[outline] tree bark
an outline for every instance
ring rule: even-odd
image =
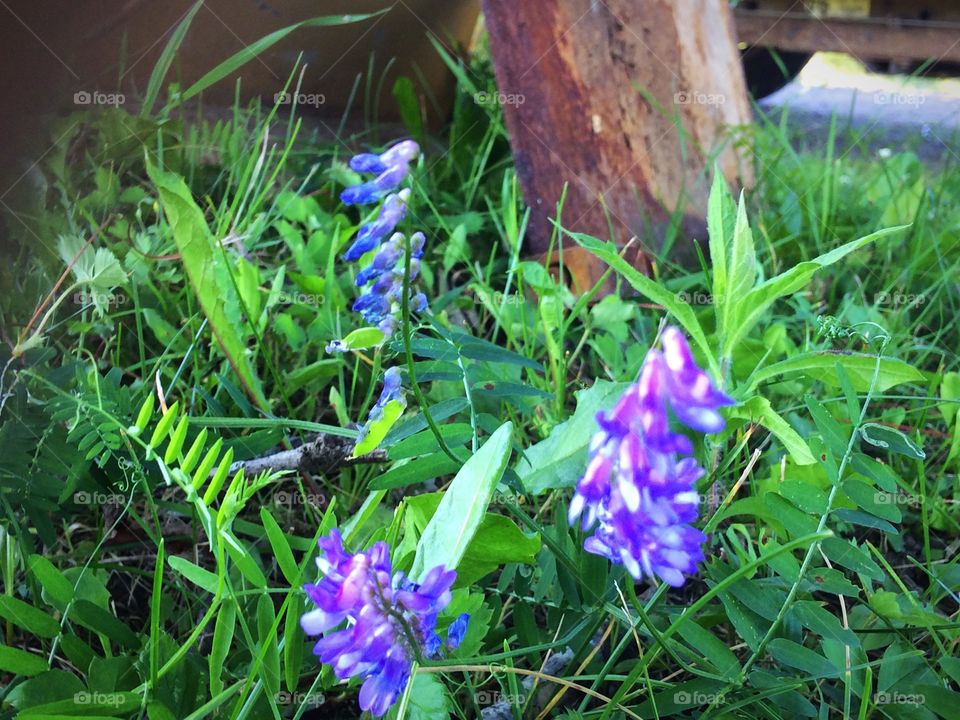
[[[676,248],[678,256],[693,256],[691,239],[704,239],[708,191],[715,161],[730,181],[749,181],[750,169],[729,144],[720,150],[728,126],[750,123],[751,114],[727,0],[483,0],[500,94],[518,173],[532,214],[527,242],[530,253],[542,253],[547,249],[565,183],[568,187],[561,218],[563,227],[625,244],[634,236],[643,241],[664,236],[674,209],[682,216],[682,229]]]

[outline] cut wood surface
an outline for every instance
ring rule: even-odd
[[[685,228],[678,241],[678,256],[691,255],[690,238],[704,239],[707,196],[712,165],[717,160],[730,181],[748,179],[749,170],[729,145],[715,156],[728,135],[725,128],[750,122],[750,110],[727,0],[540,0],[526,3],[507,0],[484,0],[483,4],[507,124],[517,168],[528,204],[533,208],[527,248],[532,254],[546,251],[564,184],[569,186],[561,217],[564,228],[597,236],[624,244],[631,238],[663,237],[673,207],[682,209]]]

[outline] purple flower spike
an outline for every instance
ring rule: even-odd
[[[419,155],[419,147],[412,139],[397,143],[380,155],[365,153],[354,156],[350,162],[350,168],[357,172],[368,173],[377,173],[377,177],[371,181],[345,189],[340,195],[341,201],[348,205],[374,203],[401,184],[409,172],[410,162]]]
[[[410,191],[406,189],[398,193],[387,197],[375,220],[361,227],[354,242],[344,255],[344,259],[348,261],[355,261],[378,246],[382,240],[394,232],[395,228],[405,218]]]
[[[408,164],[417,158],[421,152],[419,146],[414,140],[405,140],[397,143],[383,153],[380,157],[382,161],[385,165]]]
[[[393,573],[388,547],[381,541],[366,551],[354,554],[346,553],[339,530],[332,530],[330,536],[317,541],[321,552],[317,563],[323,575],[317,583],[305,585],[306,594],[317,607],[301,616],[301,625],[306,635],[322,637],[315,644],[314,653],[324,664],[329,664],[339,679],[358,677],[364,679],[359,696],[360,708],[378,717],[385,715],[409,681],[413,661],[421,654],[429,654],[430,649],[439,642],[435,629],[437,614],[450,603],[450,590],[457,574],[440,567],[433,568],[419,585],[405,578],[402,572]]]
[[[609,414],[597,413],[599,429],[590,444],[588,464],[569,506],[569,520],[572,525],[580,517],[583,530],[596,529],[584,544],[585,550],[623,565],[636,580],[656,575],[671,586],[683,585],[685,574],[693,573],[704,557],[700,546],[707,538],[689,524],[696,521],[699,501],[696,484],[705,472],[691,456],[692,444],[686,436],[670,431],[668,405],[686,426],[702,432],[719,432],[725,424],[717,409],[734,401],[714,387],[708,375],[694,363],[682,333],[672,326],[663,333],[663,352],[651,348],[645,360],[637,383],[630,386]]]
[[[672,409],[679,419],[687,426],[704,433],[714,433],[722,431],[725,426],[724,420],[718,411],[719,407],[733,405],[734,401],[715,387],[706,372],[699,368],[694,361],[686,340],[681,331],[674,327],[669,327],[663,332],[662,343],[664,348],[663,355],[668,370],[667,377],[667,394]]]
[[[349,165],[352,170],[359,173],[374,173],[378,174],[383,172],[387,169],[387,165],[382,161],[379,155],[371,153],[362,153],[353,157],[350,161]]]

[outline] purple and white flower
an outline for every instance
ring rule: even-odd
[[[691,456],[692,444],[687,436],[670,430],[668,407],[685,426],[701,432],[719,433],[725,425],[718,408],[733,404],[733,400],[716,388],[706,373],[695,364],[683,333],[671,326],[663,332],[663,353],[653,348],[646,357],[638,381],[629,387],[610,413],[597,413],[598,430],[590,444],[588,465],[569,507],[569,523],[580,521],[583,530],[596,529],[583,545],[586,550],[623,565],[635,579],[655,575],[674,587],[684,584],[684,574],[693,573],[703,557],[701,547],[706,537],[691,525],[696,519],[699,499],[695,483],[705,472]]]
[[[320,636],[313,651],[320,661],[331,666],[335,675],[342,680],[356,677],[363,680],[359,696],[360,707],[378,717],[386,713],[407,686],[415,659],[436,656],[443,643],[435,631],[437,616],[451,601],[450,589],[457,574],[440,566],[430,569],[420,584],[413,582],[402,573],[393,571],[388,546],[380,541],[365,551],[352,554],[346,551],[339,530],[333,530],[328,537],[319,539],[320,557],[316,560],[322,576],[315,584],[307,584],[304,589],[315,607],[301,617],[301,627],[308,636]],[[448,644],[461,639],[467,625],[462,615],[448,629]]]

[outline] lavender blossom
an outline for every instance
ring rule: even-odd
[[[703,558],[701,546],[707,537],[689,524],[696,520],[699,497],[694,486],[704,472],[690,456],[692,445],[688,437],[669,430],[668,405],[682,423],[698,432],[721,432],[725,423],[718,409],[734,402],[715,387],[707,374],[695,364],[682,332],[671,326],[663,334],[663,352],[651,350],[644,361],[639,380],[627,390],[610,413],[597,413],[599,429],[591,441],[588,465],[569,507],[569,520],[572,525],[579,517],[583,529],[597,528],[584,543],[585,550],[623,564],[635,579],[655,575],[674,587],[684,584],[684,573],[692,573]]]
[[[402,303],[405,269],[405,237],[400,233],[395,233],[388,242],[384,243],[370,264],[358,273],[357,286],[369,285],[354,303],[353,310],[360,313],[367,322],[376,324],[388,338],[396,329],[397,319]],[[423,233],[417,232],[410,237],[410,283],[418,277],[425,240]],[[411,294],[409,306],[416,313],[427,307],[426,297],[421,293]]]
[[[410,139],[396,144],[380,155],[366,153],[355,156],[350,163],[351,168],[358,172],[374,172],[378,174],[376,178],[365,183],[347,188],[339,195],[344,204],[366,204],[378,201],[399,186],[408,174],[411,161],[419,155],[419,146]]]
[[[343,256],[346,261],[354,261],[359,259],[365,254],[378,247],[384,238],[390,235],[405,216],[407,211],[407,205],[410,195],[409,189],[404,189],[398,193],[388,196],[380,209],[376,218],[372,222],[362,225],[353,243]]]
[[[301,616],[301,627],[308,636],[321,636],[314,646],[314,653],[323,663],[331,665],[335,675],[342,680],[354,677],[364,679],[359,696],[360,707],[378,717],[384,715],[407,685],[414,660],[435,655],[443,643],[435,631],[437,616],[451,601],[450,589],[457,574],[440,566],[431,569],[419,584],[411,581],[401,572],[393,572],[388,545],[380,541],[366,551],[353,554],[346,552],[340,532],[333,529],[329,537],[317,541],[321,552],[317,562],[323,576],[314,584],[307,584],[304,589],[316,608]]]

